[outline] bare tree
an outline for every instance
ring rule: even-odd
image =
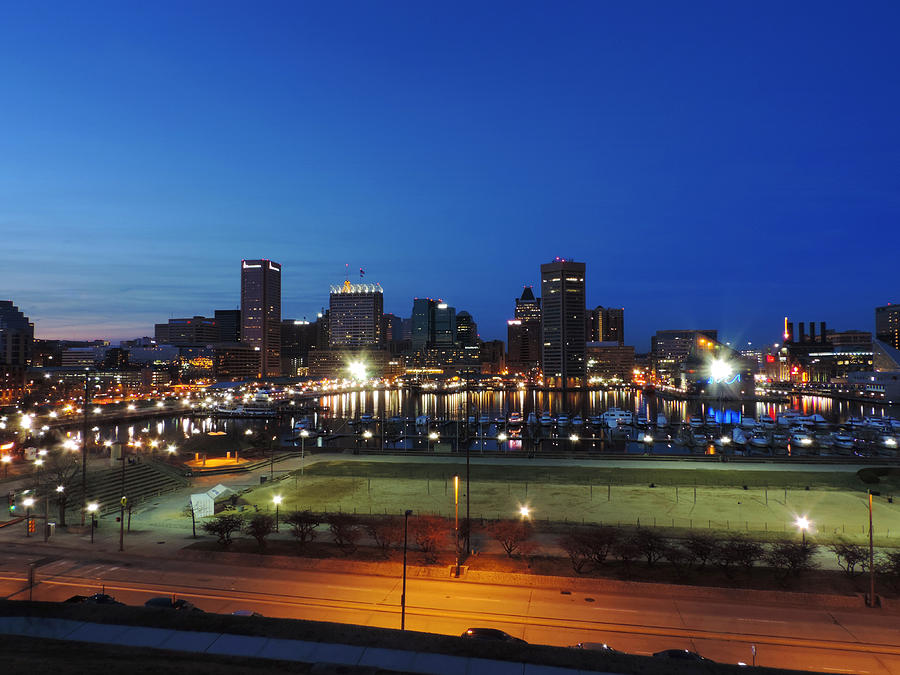
[[[576,530],[572,530],[558,540],[558,544],[568,556],[572,565],[574,571],[579,574],[583,571],[586,564],[590,561],[591,551],[587,539],[582,532]]]
[[[638,528],[634,533],[631,538],[632,543],[637,549],[641,557],[645,558],[649,566],[653,566],[663,556],[666,546],[666,540],[656,531],[644,528]]]
[[[533,530],[531,524],[525,521],[505,520],[500,520],[490,523],[486,528],[488,532],[501,546],[506,553],[508,557],[513,557],[521,547],[532,535]]]
[[[765,555],[765,559],[768,564],[782,572],[782,579],[801,574],[801,573],[815,568],[814,555],[818,549],[817,545],[807,542],[784,541],[773,544]]]
[[[336,544],[343,550],[347,552],[353,552],[356,548],[357,543],[362,534],[361,529],[355,517],[351,515],[342,513],[337,513],[328,515],[327,521],[329,525],[329,529],[333,537]]]
[[[839,566],[848,577],[853,577],[864,572],[868,569],[868,551],[866,547],[845,542],[839,542],[828,547],[835,554]]]
[[[64,450],[57,452],[52,452],[45,458],[42,475],[48,494],[54,497],[58,510],[59,525],[66,527],[66,511],[71,488],[80,472],[80,465],[77,455]]]
[[[364,526],[367,532],[385,555],[394,547],[402,541],[403,531],[402,523],[391,515],[387,517],[373,517],[366,521]]]
[[[256,540],[260,550],[266,549],[266,538],[275,530],[275,521],[273,516],[262,513],[256,513],[247,521],[244,527],[244,531]]]
[[[688,556],[689,564],[699,567],[704,567],[710,562],[716,559],[720,545],[717,539],[709,534],[701,533],[692,533],[684,542],[683,546]]]
[[[445,519],[435,516],[417,516],[410,525],[415,543],[423,553],[426,563],[433,563],[437,561],[438,550],[448,536],[448,526]]]
[[[599,567],[604,563],[613,550],[616,544],[620,539],[622,535],[621,531],[616,528],[604,526],[590,528],[581,532],[583,538],[588,551],[589,558],[594,565]]]
[[[241,531],[243,524],[243,518],[239,514],[231,513],[224,513],[205,521],[202,525],[203,531],[217,536],[219,544],[227,548],[232,542],[232,533]]]
[[[306,510],[302,511],[294,511],[290,513],[285,517],[284,522],[291,527],[291,534],[296,538],[299,545],[303,545],[314,540],[316,536],[316,529],[320,524],[320,519],[318,515]]]

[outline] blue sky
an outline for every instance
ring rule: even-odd
[[[781,319],[827,321],[831,328],[872,330],[874,306],[900,300],[896,263],[900,242],[900,126],[897,122],[900,6],[895,3],[464,3],[290,3],[166,2],[151,5],[95,3],[6,3],[0,10],[0,296],[14,300],[35,322],[37,337],[129,337],[151,333],[155,321],[238,306],[240,258],[269,257],[284,264],[284,317],[314,316],[348,263],[385,287],[385,310],[408,316],[414,296],[440,297],[474,315],[483,338],[505,338],[505,321],[523,284],[539,284],[539,264],[560,255],[587,262],[588,303],[626,307],[626,340],[644,352],[656,328],[716,327],[732,341],[777,341]]]

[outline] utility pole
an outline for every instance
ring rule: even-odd
[[[870,579],[869,602],[870,607],[876,607],[875,590],[875,576],[874,553],[873,526],[873,516],[872,512],[873,502],[872,492],[869,489],[868,494],[869,526],[869,563]]]
[[[84,387],[83,418],[82,453],[82,474],[81,478],[82,504],[81,514],[82,518],[82,525],[84,525],[85,514],[87,509],[86,472],[86,465],[88,446],[88,409],[90,402],[89,375],[89,371],[85,372]]]

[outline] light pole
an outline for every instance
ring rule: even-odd
[[[874,553],[873,528],[873,516],[872,512],[873,498],[871,490],[868,490],[868,497],[869,525],[869,564],[870,576],[869,607],[876,607],[875,590],[875,576]]]
[[[304,463],[305,451],[305,441],[309,434],[308,430],[302,428],[300,432],[301,444],[301,476],[303,475],[305,462]]]
[[[270,442],[270,481],[274,479],[274,443],[277,437],[273,436]]]
[[[8,478],[9,465],[13,458],[9,455],[2,455],[2,461],[4,468],[4,478]]]
[[[92,502],[86,506],[86,510],[90,513],[91,519],[91,543],[94,544],[94,532],[96,528],[96,512],[98,508],[98,504],[96,502]]]
[[[87,506],[86,497],[86,464],[88,448],[88,406],[90,402],[90,390],[89,373],[86,372],[84,382],[83,422],[82,449],[82,474],[81,479],[82,501],[82,519],[84,518],[84,513]]]
[[[795,524],[801,531],[801,537],[802,543],[805,547],[806,541],[806,531],[810,528],[811,524],[810,520],[805,516],[801,516],[796,519]]]
[[[23,499],[23,504],[26,508],[26,537],[30,537],[31,523],[31,508],[34,504],[34,499],[30,497]]]
[[[404,516],[404,540],[403,557],[402,580],[401,603],[401,630],[405,630],[405,615],[406,593],[407,550],[408,540],[408,520],[413,510],[406,510]]]
[[[429,444],[428,450],[430,453],[433,449],[434,442],[439,438],[438,432],[432,431],[428,434]]]
[[[279,508],[282,501],[281,495],[273,495],[273,501],[275,505],[276,512],[275,517],[275,529],[276,533],[279,532]]]
[[[368,444],[370,439],[372,438],[373,434],[370,430],[366,429],[363,433],[362,435],[365,440],[365,449],[368,450]]]

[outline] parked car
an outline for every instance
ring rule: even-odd
[[[653,654],[654,658],[659,658],[676,660],[699,661],[710,661],[708,659],[695,652],[684,649],[668,649]]]
[[[618,651],[612,648],[607,643],[587,642],[582,642],[572,646],[572,648],[611,653],[619,653]]]
[[[79,595],[73,596],[64,601],[67,603],[98,604],[107,605],[124,605],[124,603],[118,601],[113,597],[104,593],[97,593],[89,596]]]
[[[513,642],[515,643],[528,644],[523,640],[510,635],[502,630],[490,628],[470,628],[462,634],[461,637],[488,641]]]
[[[188,601],[180,598],[176,599],[172,597],[155,597],[145,602],[144,606],[148,608],[161,609],[166,609],[180,611],[187,611],[202,612]]]
[[[262,617],[263,615],[255,611],[246,609],[240,609],[242,610],[237,610],[230,613],[234,616],[255,617]]]

